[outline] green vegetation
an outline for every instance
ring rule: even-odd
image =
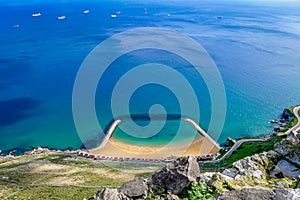
[[[56,164],[61,163],[65,160],[64,159],[71,157],[67,155],[60,155],[58,156],[52,156],[51,158],[51,155],[48,159],[49,161],[53,163],[58,163]]]
[[[212,186],[209,186],[205,185],[204,181],[200,180],[200,182],[199,183],[195,182],[193,182],[181,192],[178,196],[183,200],[195,200],[205,198],[211,198],[215,197],[218,193],[222,192],[224,190],[221,188],[216,188]],[[155,197],[156,195],[160,195],[162,193],[159,191],[157,191],[151,195],[146,197],[145,200],[153,200],[157,199]]]
[[[290,128],[291,128],[297,124],[298,122],[298,120],[293,111],[293,109],[297,106],[292,106],[294,107],[291,107],[287,109],[284,109],[290,114],[288,115],[292,117],[292,120],[285,126],[286,127],[282,129],[281,132],[285,132],[286,131]]]
[[[0,168],[0,199],[7,197],[8,200],[13,199],[64,199],[77,200],[87,199],[93,195],[103,187],[118,187],[125,182],[133,179],[136,177],[144,177],[149,175],[163,166],[163,165],[142,164],[119,162],[110,162],[112,161],[101,162],[91,159],[87,159],[52,153],[54,154],[43,154],[39,155],[25,156],[18,158],[11,158],[6,160],[2,160]],[[6,177],[2,179],[1,177]]]
[[[32,199],[36,200],[51,199],[66,199],[81,200],[86,199],[97,192],[97,191],[101,189],[101,187],[97,188],[84,188],[72,186],[63,186],[59,187],[49,186],[32,186],[20,187],[19,185],[11,183],[7,183],[2,181],[0,181],[0,192],[1,190],[0,197],[1,199],[5,197],[7,197],[7,199]]]
[[[290,188],[295,189],[299,186],[298,185],[300,186],[300,180],[298,180],[294,181],[291,185]]]
[[[280,141],[281,141],[282,137],[276,136],[272,136],[268,141],[262,142],[248,142],[241,145],[233,154],[229,156],[221,162],[217,163],[207,163],[200,165],[201,170],[204,171],[222,171],[226,168],[230,168],[234,162],[243,158],[249,156],[266,151],[268,151],[274,149],[274,144]]]
[[[193,200],[205,198],[211,198],[215,197],[218,193],[222,192],[222,188],[219,188],[219,189],[209,186],[204,185],[202,181],[198,182],[200,183],[192,182],[190,186],[184,189],[183,192],[178,196],[184,200]]]

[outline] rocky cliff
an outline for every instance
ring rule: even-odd
[[[213,197],[210,199],[227,200],[240,200],[244,199],[255,200],[259,199],[262,200],[282,200],[300,200],[300,134],[293,132],[286,137],[287,138],[276,144],[273,150],[244,158],[234,163],[231,168],[227,169],[222,172],[211,172],[201,173],[199,166],[195,158],[191,157],[180,158],[166,166],[147,179],[138,178],[123,184],[122,186],[116,189],[105,188],[89,199],[94,200],[149,199],[178,199],[182,198],[191,199],[197,199],[200,197]],[[201,191],[205,191],[208,195],[204,195]]]

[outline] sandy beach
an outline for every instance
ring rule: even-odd
[[[97,149],[91,152],[100,155],[111,156],[134,157],[141,158],[163,158],[171,156],[185,156],[190,155],[197,156],[212,153],[216,153],[219,149],[216,147],[203,137],[201,137],[196,139],[190,144],[185,143],[181,144],[175,144],[163,146],[147,146],[149,147],[131,145],[116,140],[112,138],[109,139],[105,146],[101,149]]]

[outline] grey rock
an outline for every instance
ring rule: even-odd
[[[264,178],[266,178],[267,174],[267,171],[273,167],[277,163],[281,156],[280,154],[276,152],[271,150],[271,151],[253,155],[254,156],[246,157],[244,158],[233,163],[233,164],[232,168],[226,169],[222,172],[222,174],[228,176],[237,180],[242,178],[246,176],[259,179]]]
[[[210,181],[215,173],[216,172],[204,172],[206,173],[201,173],[200,175],[200,179],[204,181],[206,183],[210,182]]]
[[[160,171],[151,176],[149,180],[149,185],[152,190],[157,192],[160,193],[165,193],[168,191],[172,193],[173,194],[177,194],[179,193],[192,182],[196,182],[199,180],[200,174],[200,169],[198,164],[196,158],[190,156],[188,157],[179,158],[166,166]]]
[[[88,200],[119,200],[121,199],[117,190],[118,189],[116,189],[105,188],[101,190],[96,193],[96,195],[95,195]]]
[[[282,155],[285,159],[292,163],[299,168],[300,168],[300,143],[290,134],[287,139],[285,139],[278,143],[274,146],[275,151]],[[298,134],[296,137],[298,138]]]
[[[272,190],[268,189],[267,190],[263,189],[256,189],[248,188],[246,189],[238,190],[234,190],[227,192],[222,193],[221,195],[216,198],[216,199],[221,200],[271,200],[271,199],[273,200],[275,196],[275,194]]]
[[[261,178],[263,175],[262,171],[258,170],[254,170],[256,171],[253,171],[252,176],[254,178]]]
[[[295,165],[300,168],[300,145],[298,145],[297,149],[296,149],[292,152],[290,154],[286,159],[293,163]]]
[[[118,190],[119,193],[123,193],[124,194],[130,198],[141,198],[146,196],[147,194],[148,189],[147,184],[145,179],[141,178],[137,178],[135,179],[130,181],[123,184]]]
[[[160,196],[156,196],[155,199],[156,200],[180,200],[180,199],[177,195],[171,194],[164,194]]]
[[[251,157],[247,157],[245,158],[240,160],[234,163],[233,164],[233,168],[237,171],[239,175],[248,176],[256,178],[262,178],[263,172],[260,170],[263,170],[263,167]]]
[[[300,169],[288,162],[289,161],[284,160],[280,160],[277,164],[275,168],[271,173],[272,176],[280,178],[280,176],[285,177],[292,178],[298,178],[300,175]],[[278,175],[279,173],[280,175],[279,177]]]
[[[299,133],[295,131],[292,131],[288,134],[287,139],[291,139],[295,141],[297,143],[299,143],[300,141],[300,134]]]
[[[300,189],[295,189],[286,188],[282,189],[278,189],[274,190],[276,194],[275,199],[278,200],[299,200],[300,198]]]
[[[292,147],[292,140],[284,139],[286,140],[282,140],[282,141],[275,144],[274,146],[274,150],[283,156],[287,156],[290,152]]]
[[[235,178],[236,177],[238,173],[237,169],[233,168],[228,168],[230,169],[226,169],[221,173],[224,175],[228,176],[232,178]]]
[[[283,189],[277,189],[273,190],[269,189],[262,189],[249,188],[245,189],[239,190],[234,190],[222,193],[215,199],[220,200],[269,200],[296,200],[300,199],[300,189],[291,189],[287,188]]]

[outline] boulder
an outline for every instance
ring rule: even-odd
[[[149,187],[154,191],[157,193],[164,193],[169,192],[173,194],[178,194],[186,187],[192,182],[196,182],[199,180],[200,174],[200,169],[198,164],[196,158],[195,158],[191,156],[187,157],[179,158],[166,166],[160,171],[151,176],[149,180]]]
[[[246,200],[244,199],[251,200],[267,200],[274,199],[275,195],[273,191],[269,189],[256,189],[248,188],[246,189],[238,190],[234,190],[222,193],[221,195],[216,198],[216,199],[221,200]]]
[[[200,179],[206,183],[208,183],[212,178],[215,173],[216,172],[204,172],[206,173],[201,173],[200,175]]]
[[[298,145],[298,147],[286,157],[287,160],[292,163],[299,168],[300,168],[300,145]]]
[[[162,194],[164,195],[156,196],[155,195],[155,200],[180,200],[180,199],[177,195],[171,194]]]
[[[236,178],[236,177],[238,174],[238,170],[234,168],[228,168],[230,169],[225,169],[222,173],[222,174],[232,178]]]
[[[218,172],[216,173],[214,173],[211,178],[209,182],[208,181],[208,185],[212,186],[216,188],[223,188],[223,185],[226,184],[227,184],[229,188],[234,189],[229,185],[228,185],[232,179],[231,177],[225,175]]]
[[[271,176],[279,178],[285,177],[292,178],[298,178],[300,175],[300,169],[293,165],[287,161],[282,159],[277,164],[274,170],[271,171]]]
[[[292,163],[299,168],[300,168],[300,143],[295,139],[293,135],[289,134],[288,138],[283,140],[280,142],[275,144],[274,148],[276,152],[277,152],[281,155],[287,160]],[[298,139],[298,134],[297,137]]]
[[[283,189],[275,189],[274,192],[276,193],[275,200],[299,200],[300,198],[300,189],[295,189],[285,188]]]
[[[142,198],[146,196],[147,194],[148,189],[147,184],[145,179],[141,178],[137,178],[135,179],[130,181],[123,184],[118,190],[119,193],[123,193],[124,194],[130,198],[134,198],[132,199],[138,198]]]
[[[256,154],[250,157],[246,157],[233,163],[232,168],[226,169],[222,172],[222,174],[230,177],[237,180],[247,176],[248,177],[255,178],[259,179],[266,178],[268,170],[275,166],[275,165],[281,156],[277,152],[273,151],[268,151],[270,152],[265,152],[258,154]]]
[[[234,163],[233,162],[233,167],[238,173],[240,175],[244,176],[248,176],[256,178],[262,178],[264,173],[263,174],[264,169],[263,166],[262,166],[258,163],[251,157],[247,157],[245,158],[240,160]]]
[[[299,133],[295,131],[292,131],[287,135],[287,139],[291,139],[294,140],[295,143],[299,143],[300,141],[300,134]]]
[[[264,189],[246,188],[248,189],[236,190],[228,191],[221,194],[215,199],[220,200],[246,200],[244,199],[251,200],[268,200],[272,199],[273,200],[296,200],[300,199],[300,189],[291,189],[287,188],[283,189],[273,189],[275,190],[268,189]]]
[[[121,200],[120,195],[117,190],[118,189],[105,188],[97,192],[94,196],[89,199],[90,200]],[[126,200],[125,198],[124,200]]]

